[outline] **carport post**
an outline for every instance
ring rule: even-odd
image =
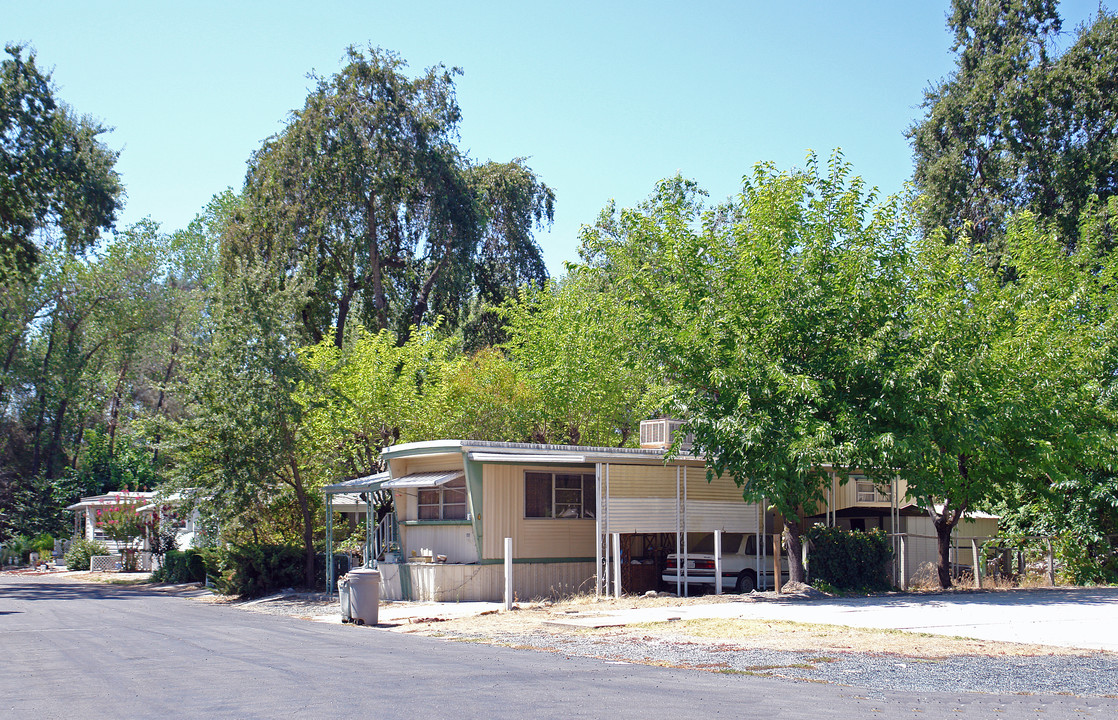
[[[333,540],[333,511],[332,494],[326,493],[326,520],[327,530],[326,575],[327,592],[333,594],[336,590],[334,583]]]
[[[620,533],[612,533],[613,543],[614,586],[614,598],[620,598],[622,593],[622,584],[621,579],[622,573],[621,562]]]
[[[974,578],[974,588],[981,589],[981,578],[979,574],[978,547],[977,538],[971,538],[972,556],[972,570]]]
[[[507,536],[504,540],[504,571],[505,593],[505,610],[511,610],[513,603],[512,574],[512,538]]]
[[[899,564],[900,572],[899,585],[901,589],[907,591],[907,572],[905,554],[906,556],[906,539],[904,534],[900,534],[899,539],[900,553]]]
[[[715,570],[715,592],[718,596],[723,593],[722,564],[722,530],[715,530],[714,535],[714,556]]]
[[[775,592],[779,595],[781,592],[781,564],[782,550],[781,535],[777,533],[773,535],[774,543],[774,586]]]

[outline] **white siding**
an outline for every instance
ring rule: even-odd
[[[459,525],[420,524],[400,526],[403,553],[405,558],[426,554],[423,550],[429,550],[432,556],[446,555],[449,563],[470,563],[478,561],[476,545],[474,541],[472,526],[467,524]]]

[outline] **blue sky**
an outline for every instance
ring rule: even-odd
[[[400,52],[415,73],[439,61],[465,70],[456,87],[462,112],[461,145],[474,159],[506,161],[520,155],[557,194],[556,223],[539,238],[553,274],[576,257],[578,228],[594,219],[610,198],[625,207],[644,199],[659,179],[679,173],[698,181],[717,201],[739,190],[741,177],[759,160],[783,167],[799,166],[809,148],[825,156],[840,146],[858,174],[887,192],[897,191],[911,174],[911,153],[902,132],[919,117],[923,90],[954,68],[945,21],[949,2],[641,2],[318,2],[16,2],[1,0],[0,40],[34,46],[41,66],[53,68],[58,97],[114,129],[105,141],[121,153],[118,164],[128,195],[120,226],[150,216],[170,231],[185,226],[215,192],[242,185],[246,160],[266,137],[281,130],[289,112],[301,106],[311,84],[308,72],[334,73],[347,45],[377,45]],[[1093,16],[1099,3],[1082,0],[1060,4],[1069,44],[1075,27]]]

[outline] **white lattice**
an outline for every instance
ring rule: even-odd
[[[118,555],[101,555],[97,556],[91,556],[90,561],[90,572],[106,572],[119,571],[121,568],[121,557]]]

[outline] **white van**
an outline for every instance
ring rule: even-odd
[[[773,569],[772,545],[763,541],[764,552],[758,557],[756,545],[759,535],[727,532],[722,534],[722,557],[721,566],[723,590],[741,593],[748,593],[756,589],[772,589]],[[704,534],[698,541],[690,545],[685,556],[686,578],[679,564],[677,553],[668,554],[666,567],[660,579],[672,590],[678,582],[687,584],[689,594],[695,591],[693,586],[703,586],[711,591],[715,590],[715,575],[714,534]],[[787,579],[787,557],[781,557],[782,585]]]

